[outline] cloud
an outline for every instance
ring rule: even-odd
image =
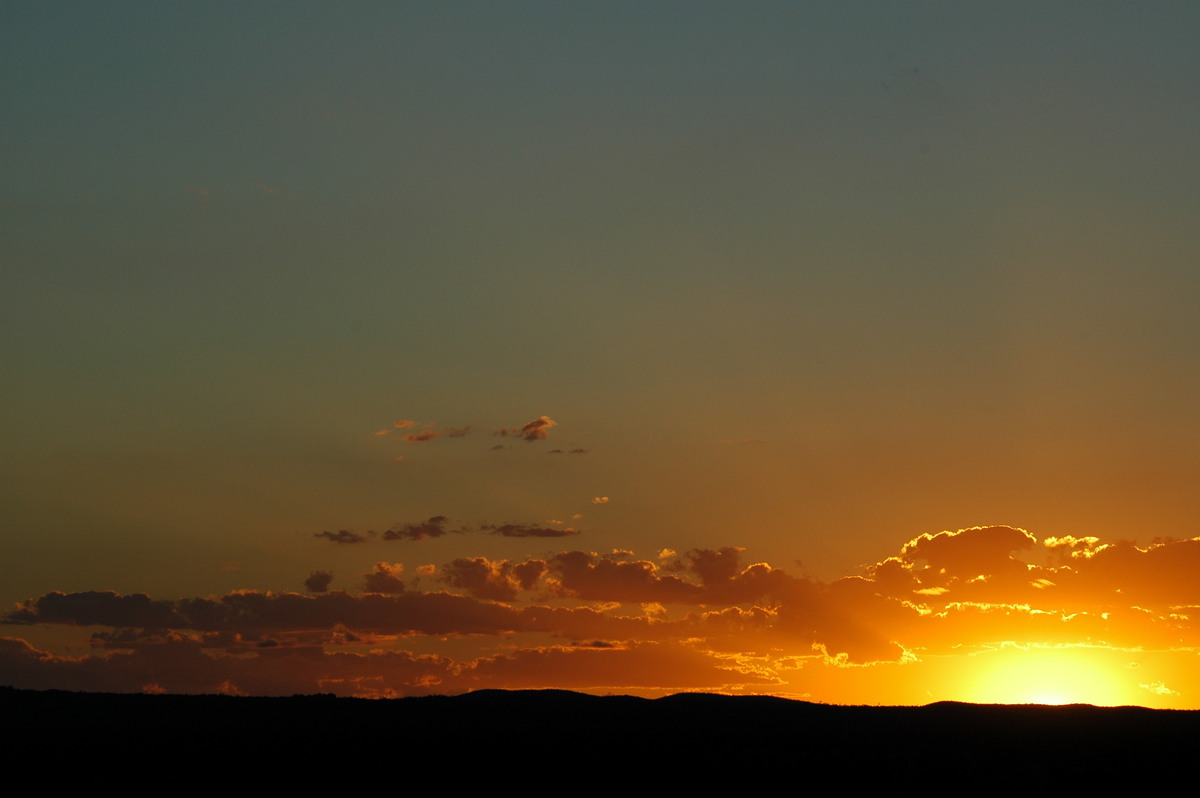
[[[469,556],[417,568],[420,580],[437,585],[436,591],[405,584],[401,563],[378,562],[363,578],[361,595],[329,589],[333,573],[313,570],[305,584],[311,594],[250,591],[169,600],[104,591],[52,592],[21,602],[0,617],[9,627],[88,626],[96,655],[66,657],[11,637],[0,642],[0,673],[5,683],[92,689],[216,689],[221,685],[255,695],[335,690],[350,695],[418,694],[493,686],[604,687],[638,685],[719,690],[734,685],[810,685],[826,684],[833,671],[866,674],[871,668],[905,667],[905,684],[956,657],[1011,649],[1015,642],[1045,651],[1112,650],[1173,653],[1193,659],[1200,646],[1199,539],[1132,542],[1037,537],[1016,527],[990,526],[919,535],[856,574],[826,583],[790,574],[765,562],[745,562],[741,546],[658,551],[648,560],[619,547],[606,554],[575,550],[516,560]],[[1129,689],[1149,700],[1178,701],[1177,666],[1129,672]],[[425,522],[394,527],[396,539],[416,540],[448,534],[447,518],[437,515]],[[520,538],[563,533],[560,527],[508,524],[481,527],[475,531]],[[656,660],[663,669],[649,673],[621,671]],[[587,654],[615,654],[610,660],[573,659]],[[394,650],[361,654],[365,644]],[[413,652],[457,651],[454,658]],[[533,670],[515,676],[521,662]]]
[[[425,422],[418,430],[404,434],[403,439],[409,442],[429,442],[441,438],[460,438],[469,435],[474,429],[473,424],[460,427],[444,427],[439,429],[435,422]],[[418,426],[418,422],[411,420],[399,420],[394,423],[396,429],[411,429]]]
[[[446,525],[448,521],[447,517],[439,515],[432,517],[421,523],[398,524],[383,532],[381,537],[385,540],[404,540],[417,541],[429,538],[439,538],[454,530],[447,529]]]
[[[353,544],[366,542],[369,536],[375,533],[369,532],[365,535],[352,531],[343,529],[336,532],[324,531],[314,534],[314,537],[322,538],[326,538],[332,542],[339,544]]]
[[[307,590],[313,593],[322,593],[326,592],[333,578],[332,572],[324,571],[313,571],[304,583]]]
[[[372,571],[364,575],[365,588],[368,593],[396,594],[405,592],[405,583],[398,578],[403,571],[403,564],[397,563],[377,562]]]
[[[592,504],[605,504],[609,503],[610,499],[608,496],[597,496],[592,499]]]
[[[542,415],[518,428],[513,427],[497,429],[493,434],[499,436],[509,436],[520,437],[527,441],[541,440],[548,437],[550,428],[557,426],[557,422],[546,415]]]
[[[513,571],[513,565],[506,560],[492,561],[484,557],[456,559],[445,565],[438,573],[439,580],[463,589],[476,598],[500,601],[513,601],[522,587],[521,581]],[[530,569],[526,568],[527,575]]]
[[[404,440],[412,442],[428,442],[442,437],[451,438],[457,438],[464,437],[469,434],[474,429],[473,424],[458,428],[446,427],[448,428],[437,429],[431,425],[427,425],[427,427],[422,429],[418,432],[408,434],[404,436]]]
[[[535,537],[550,538],[562,537],[579,534],[579,530],[568,527],[561,528],[540,526],[529,524],[516,524],[510,523],[501,525],[482,525],[480,529],[502,537],[523,538]]]
[[[551,588],[554,595],[588,600],[643,603],[655,602],[668,603],[676,602],[697,603],[701,592],[699,587],[672,575],[660,575],[657,565],[647,561],[623,562],[579,551],[571,551],[558,554],[548,560],[552,577]]]
[[[39,598],[18,604],[16,608],[3,616],[3,623],[16,624],[41,623],[86,626],[133,627],[166,629],[171,628],[189,628],[186,620],[177,614],[174,602],[152,600],[148,595],[140,593],[126,596],[110,591],[88,591],[67,594],[56,590]]]
[[[437,538],[450,534],[484,533],[512,538],[557,538],[580,534],[580,530],[570,527],[563,527],[561,521],[548,521],[553,527],[532,523],[483,524],[476,528],[469,527],[449,528],[449,518],[439,514],[422,522],[397,524],[383,532],[381,536],[384,541],[399,540],[418,541],[431,538]],[[365,535],[341,529],[338,533],[327,532],[317,533],[314,537],[323,537],[339,544],[360,543],[378,534],[370,529]]]

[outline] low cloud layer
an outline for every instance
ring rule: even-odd
[[[1106,646],[1106,650],[1174,652],[1194,659],[1200,644],[1194,617],[1200,605],[1200,539],[1159,541],[1143,546],[1094,538],[1038,537],[1014,527],[995,526],[919,535],[854,575],[825,584],[764,563],[747,563],[741,548],[662,550],[651,559],[623,550],[601,553],[570,549],[527,559],[456,558],[440,566],[419,566],[415,584],[406,584],[401,563],[378,562],[362,576],[360,593],[329,590],[333,572],[313,571],[304,583],[310,594],[253,591],[171,600],[103,591],[47,593],[20,603],[1,617],[11,630],[47,625],[88,629],[98,653],[76,658],[50,653],[14,636],[0,644],[0,680],[22,686],[139,690],[150,680],[164,690],[211,690],[226,682],[245,692],[271,694],[326,690],[349,695],[407,695],[478,688],[530,686],[604,690],[708,689],[795,692],[827,671],[858,667],[863,675],[902,667],[914,674],[943,660],[1015,646]],[[447,518],[438,515],[422,523],[397,526],[395,536],[410,541],[447,534]],[[480,527],[480,531],[508,537],[560,537],[572,530],[509,524]],[[1149,671],[1136,677],[1155,701],[1180,698],[1180,685]],[[186,665],[168,680],[151,666],[166,656]],[[453,656],[431,655],[441,640],[456,640]]]

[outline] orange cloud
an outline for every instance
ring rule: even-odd
[[[1107,676],[1146,700],[1199,703],[1189,665],[1151,666],[1151,652],[1193,660],[1200,647],[1200,590],[1194,576],[1200,566],[1200,539],[1159,541],[1146,545],[1036,537],[1015,527],[994,526],[920,535],[858,574],[826,583],[791,575],[766,563],[743,564],[741,547],[659,551],[652,562],[620,548],[603,555],[573,550],[521,560],[462,557],[417,571],[440,585],[440,590],[415,590],[403,583],[403,566],[380,561],[364,577],[364,594],[328,590],[333,572],[313,570],[305,584],[313,594],[240,591],[221,596],[161,600],[106,591],[52,592],[20,603],[0,618],[12,627],[71,626],[90,628],[92,644],[105,653],[73,658],[42,651],[24,640],[9,638],[0,643],[0,673],[6,683],[92,689],[139,689],[150,680],[166,691],[215,687],[227,680],[245,693],[311,692],[334,682],[348,695],[410,694],[485,686],[573,686],[585,689],[636,685],[664,689],[771,686],[784,692],[831,682],[833,670],[859,681],[903,667],[907,683],[953,659],[965,663],[1006,662],[1026,649],[1030,658],[1064,657],[1071,651],[1120,651],[1147,664],[1144,670]],[[458,658],[436,657],[431,662],[403,649],[348,658],[343,649],[369,645],[436,649],[445,635],[460,641]],[[395,537],[412,541],[449,533],[444,515],[394,528]],[[648,652],[663,666],[653,675],[620,672]],[[150,665],[170,662],[181,670],[143,677]],[[283,652],[308,650],[306,665]],[[239,654],[236,658],[201,655],[210,650]],[[512,669],[524,661],[530,669],[518,679]]]
[[[502,436],[511,436],[520,437],[527,441],[541,440],[548,437],[550,428],[557,426],[557,422],[547,416],[542,415],[518,428],[500,428],[495,431],[493,435]]]

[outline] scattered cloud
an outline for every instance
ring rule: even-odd
[[[108,591],[52,592],[19,603],[0,617],[10,627],[50,625],[88,627],[100,654],[70,657],[46,652],[17,637],[0,639],[0,670],[8,684],[76,689],[141,689],[151,683],[168,692],[226,687],[253,694],[282,694],[330,689],[353,695],[407,695],[491,686],[622,687],[745,689],[768,684],[774,689],[878,666],[905,667],[910,675],[949,657],[1011,650],[1015,640],[1042,652],[1070,651],[1073,645],[1131,652],[1179,652],[1192,659],[1199,650],[1200,538],[1135,543],[1037,537],[1016,527],[991,526],[919,535],[856,574],[825,583],[759,562],[746,563],[740,546],[659,551],[648,561],[623,548],[604,554],[575,550],[524,559],[455,558],[440,566],[422,565],[415,571],[440,589],[416,589],[404,583],[401,563],[378,562],[363,577],[364,593],[331,592],[332,572],[314,570],[304,583],[310,594],[236,591],[225,595],[165,600]],[[1174,700],[1169,671],[1148,667],[1128,672],[1129,688],[1156,700]],[[393,536],[411,541],[448,534],[447,518],[437,515],[422,523],[396,526]],[[475,531],[511,537],[555,537],[567,532],[559,526],[483,525]],[[458,657],[422,655],[452,637]],[[365,643],[388,649],[348,655],[345,647]],[[604,663],[575,658],[612,655]],[[204,652],[227,652],[238,657],[214,657]],[[169,657],[171,668],[152,668]],[[638,662],[650,670],[629,671]]]
[[[522,538],[534,537],[553,538],[579,534],[578,530],[569,527],[561,528],[511,523],[500,525],[482,525],[480,530],[505,537]]]
[[[542,415],[518,428],[516,427],[502,428],[495,430],[494,435],[519,437],[527,441],[543,440],[548,437],[550,428],[557,426],[557,422],[546,415]]]
[[[404,540],[417,541],[429,538],[438,538],[453,531],[447,528],[448,518],[440,515],[431,517],[425,521],[419,523],[397,524],[382,533],[382,539],[387,540]]]
[[[316,538],[325,538],[334,543],[341,544],[353,544],[366,542],[369,536],[373,535],[373,532],[369,532],[365,535],[349,530],[343,529],[335,532],[325,531],[313,534]]]
[[[474,428],[472,424],[456,428],[452,427],[438,428],[431,423],[424,425],[419,431],[404,435],[404,440],[412,442],[426,442],[441,438],[461,438],[471,433]]]
[[[411,523],[399,523],[380,533],[370,530],[363,534],[347,530],[316,533],[313,537],[324,538],[339,544],[361,543],[378,536],[385,540],[417,541],[440,538],[448,534],[489,534],[512,538],[558,538],[581,534],[579,529],[564,526],[562,521],[553,519],[545,522],[549,526],[533,523],[483,524],[477,527],[463,526],[451,529],[448,517],[439,514],[421,522]],[[574,518],[582,517],[577,513]]]
[[[610,500],[608,496],[597,496],[592,499],[592,504],[607,504]]]

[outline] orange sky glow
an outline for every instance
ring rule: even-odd
[[[1200,2],[1154,2],[601,2],[99,3],[0,3],[0,440],[0,686],[134,692],[402,696],[542,687],[651,696],[684,691],[767,694],[842,704],[924,704],[936,701],[1126,704],[1200,710],[1200,239],[1196,227],[1200,180]]]
[[[650,560],[622,550],[604,554],[574,550],[518,561],[469,557],[419,568],[407,585],[405,566],[381,561],[363,575],[368,592],[329,591],[323,573],[310,576],[310,594],[239,591],[216,597],[168,600],[109,592],[51,593],[20,603],[3,618],[12,630],[82,626],[75,643],[92,647],[85,655],[55,655],[15,638],[4,640],[6,668],[29,684],[117,690],[226,691],[275,694],[318,691],[360,696],[400,696],[494,688],[560,687],[591,692],[657,695],[686,690],[779,695],[836,703],[917,704],[946,699],[986,703],[1083,703],[1181,708],[1197,704],[1194,572],[1200,564],[1200,538],[1140,546],[1088,538],[1037,538],[1013,527],[981,527],[919,536],[857,574],[824,584],[763,563],[744,563],[741,549],[663,551]],[[447,534],[443,518],[391,530],[410,541]]]

